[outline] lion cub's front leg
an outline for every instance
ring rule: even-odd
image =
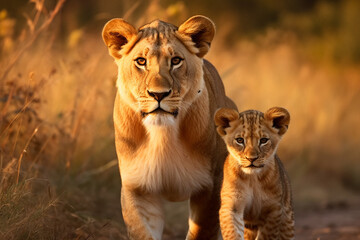
[[[128,190],[124,185],[121,191],[122,214],[127,228],[129,239],[140,240],[159,240],[162,238],[162,234],[164,226],[164,218],[161,199],[158,197],[153,195],[141,193],[137,193],[133,191]]]
[[[280,225],[285,223],[281,223],[282,211],[280,203],[279,205],[272,206],[272,209],[268,214],[264,216],[264,222],[260,228],[259,229],[259,233],[257,238],[258,240],[277,239],[281,240],[283,239],[280,234],[280,228],[279,230]],[[289,238],[284,238],[287,239]]]
[[[244,240],[244,229],[245,225],[243,215],[244,217],[244,209],[245,207],[244,204],[235,205],[236,201],[233,199],[234,195],[234,191],[231,191],[231,188],[227,189],[226,186],[226,182],[224,182],[225,187],[222,189],[221,196],[221,207],[219,212],[220,216],[220,223],[221,231],[222,235],[225,240]]]
[[[293,210],[289,208],[285,209],[279,204],[272,207],[272,211],[266,215],[265,221],[259,229],[259,233],[257,239],[258,240],[265,240],[270,239],[283,240],[294,239],[294,221],[292,211]],[[286,212],[286,214],[283,213]]]

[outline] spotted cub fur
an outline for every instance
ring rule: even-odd
[[[220,224],[223,240],[238,239],[294,239],[294,219],[290,183],[283,166],[276,153],[280,139],[287,130],[290,120],[290,116],[287,109],[275,107],[264,113],[252,110],[239,113],[235,110],[222,108],[215,113],[215,121],[218,132],[226,143],[229,154],[224,164],[224,177],[221,195]]]

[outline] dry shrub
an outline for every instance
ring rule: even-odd
[[[108,214],[96,213],[104,206],[104,200],[95,197],[100,193],[117,204],[116,212],[120,214],[119,197],[119,177],[113,160],[115,157],[111,116],[113,99],[115,90],[113,74],[115,69],[108,73],[101,71],[112,61],[107,56],[106,50],[89,53],[88,49],[94,48],[94,42],[90,40],[86,43],[71,49],[60,47],[52,40],[59,31],[45,31],[51,24],[56,15],[55,11],[44,10],[44,1],[35,1],[36,10],[33,17],[28,18],[29,29],[23,31],[28,37],[7,39],[20,47],[7,52],[1,59],[0,84],[0,184],[0,239],[123,239],[124,227],[119,214],[115,215],[111,210],[103,211]],[[60,9],[61,5],[56,5],[55,10]],[[101,173],[109,174],[102,178]],[[98,35],[92,39],[99,39]]]

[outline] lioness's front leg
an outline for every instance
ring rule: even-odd
[[[136,240],[159,240],[161,239],[164,226],[164,218],[162,206],[161,199],[155,195],[140,193],[136,193],[136,191],[131,191],[127,189],[123,185],[121,192],[121,198],[122,210],[123,218],[127,227],[129,239]]]
[[[219,198],[220,187],[216,185],[213,189],[209,190],[204,190],[191,197],[190,202],[189,230],[187,234],[186,240],[213,240],[218,239],[220,234],[219,219],[220,197]]]

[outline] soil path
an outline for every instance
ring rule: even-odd
[[[349,205],[344,203],[340,203],[335,205],[330,205],[325,208],[321,209],[301,211],[299,210],[295,212],[296,229],[295,230],[295,239],[300,240],[360,240],[360,203]],[[176,226],[176,223],[171,229],[167,228],[164,233],[164,240],[181,240],[185,239],[186,228],[185,230],[183,226]]]
[[[304,212],[298,212],[295,217],[296,221],[296,239],[323,240],[345,240],[360,239],[360,204],[357,206],[351,206],[329,207],[325,209],[321,210],[308,211]]]

